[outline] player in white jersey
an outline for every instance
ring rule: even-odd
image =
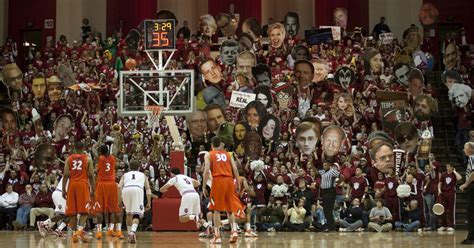
[[[62,231],[67,225],[69,218],[65,215],[66,201],[62,195],[63,178],[61,178],[54,191],[52,195],[52,198],[55,205],[55,211],[54,209],[55,216],[44,221],[38,221],[37,223],[38,229],[41,235],[41,236],[45,237],[47,232],[56,236],[61,237],[65,236]],[[55,230],[53,228],[55,224],[59,224]],[[66,186],[69,183],[67,182]]]
[[[143,215],[145,211],[151,209],[151,190],[149,182],[147,178],[144,173],[138,171],[139,165],[138,161],[132,160],[129,165],[130,171],[124,174],[121,179],[119,183],[119,188],[122,192],[122,201],[125,207],[127,228],[129,233],[128,237],[129,243],[136,243],[136,232],[139,224],[139,220]],[[144,186],[146,190],[147,202],[145,209],[143,205],[144,194],[143,190]]]
[[[199,194],[196,192],[195,188],[201,184],[198,181],[182,174],[178,168],[172,168],[170,172],[172,177],[167,183],[160,188],[160,192],[164,193],[172,186],[176,187],[182,197],[180,206],[179,211],[179,218],[180,222],[195,221],[198,228],[200,227],[199,218],[199,214],[201,213],[200,200]]]

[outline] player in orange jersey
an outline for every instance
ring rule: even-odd
[[[209,209],[214,212],[214,236],[210,241],[210,243],[215,244],[221,243],[221,236],[220,231],[221,223],[220,212],[223,211],[227,212],[232,231],[231,234],[230,243],[234,243],[238,240],[237,226],[234,214],[240,207],[234,199],[235,197],[235,192],[234,179],[238,181],[239,175],[234,159],[232,157],[227,151],[223,150],[223,144],[218,136],[211,139],[212,150],[205,155],[205,166],[203,178],[203,182],[207,182],[210,170],[213,178],[210,195],[210,204]],[[207,191],[205,187],[203,187],[203,195],[207,197]],[[236,187],[241,187],[238,183]]]
[[[66,200],[66,216],[70,216],[70,226],[74,229],[73,242],[78,242],[80,238],[84,242],[88,242],[89,238],[85,234],[83,230],[88,216],[88,209],[86,205],[90,203],[90,199],[94,197],[95,190],[93,164],[92,160],[87,153],[86,155],[84,144],[78,140],[75,145],[75,153],[71,155],[67,158],[65,168],[64,166],[63,186],[62,184],[63,192],[63,196]],[[79,219],[79,223],[77,223],[76,215],[80,215]],[[69,183],[67,186],[66,184],[69,179]]]
[[[97,221],[97,226],[96,239],[102,239],[102,224],[104,215],[108,215],[109,227],[113,224],[118,212],[120,211],[118,203],[118,191],[115,179],[116,158],[112,155],[109,154],[109,148],[105,145],[101,145],[98,150],[99,156],[97,167],[97,179],[95,200],[96,200],[95,206]],[[114,231],[109,229],[107,232],[107,236],[114,236]]]

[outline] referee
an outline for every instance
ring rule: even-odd
[[[468,235],[465,240],[460,243],[463,244],[474,244],[474,142],[467,142],[464,146],[464,152],[467,157],[468,155],[468,162],[466,170],[466,182],[460,186],[460,190],[464,192],[467,188],[467,219],[468,223],[467,225],[468,231]]]
[[[333,231],[335,230],[333,213],[336,196],[335,183],[335,179],[339,177],[340,173],[337,166],[337,162],[333,167],[330,163],[323,163],[323,170],[320,170],[319,173],[321,176],[321,181],[320,194],[322,198],[322,205],[324,214],[327,221],[327,225],[324,229],[324,231]]]

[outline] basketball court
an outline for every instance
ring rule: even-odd
[[[400,232],[380,233],[369,232],[355,233],[324,233],[304,232],[300,233],[284,232],[272,233],[260,232],[258,238],[245,238],[241,237],[236,244],[229,245],[228,240],[228,233],[226,233],[223,239],[223,244],[219,245],[210,245],[208,238],[198,238],[196,232],[138,232],[137,237],[138,241],[137,244],[130,244],[125,240],[120,240],[116,238],[106,238],[99,242],[95,240],[91,243],[87,244],[79,243],[72,243],[70,237],[61,239],[49,238],[43,238],[36,232],[0,232],[0,240],[4,240],[4,247],[36,247],[40,248],[47,247],[111,247],[115,248],[128,247],[229,247],[242,247],[246,248],[255,247],[289,247],[293,248],[310,247],[378,247],[382,248],[401,247],[458,247],[460,242],[465,239],[467,233],[463,230],[452,233],[443,232],[407,233]]]

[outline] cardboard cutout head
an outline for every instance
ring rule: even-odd
[[[57,157],[56,151],[54,147],[51,143],[43,143],[39,145],[38,145],[34,153],[34,157],[35,167],[40,171],[47,171],[50,166],[52,166]]]
[[[207,117],[207,122],[208,130],[211,132],[216,133],[221,125],[226,122],[224,108],[217,104],[213,104],[206,106],[205,110]]]
[[[204,89],[203,90],[202,94],[205,102],[206,102],[207,105],[216,104],[224,108],[226,107],[225,101],[225,97],[222,91],[217,88],[218,87],[213,86],[209,86]]]
[[[253,53],[248,51],[244,51],[239,54],[236,60],[237,71],[238,73],[242,73],[248,78],[252,78],[252,69],[256,64],[256,59],[254,54]]]
[[[413,26],[404,31],[403,35],[403,39],[406,46],[412,49],[412,51],[416,51],[418,50],[422,40],[421,39],[421,35],[418,28],[415,26]]]
[[[212,58],[207,58],[200,66],[200,70],[201,74],[205,77],[203,78],[213,84],[217,84],[223,79],[221,69],[215,62]]]
[[[15,111],[8,107],[4,107],[0,109],[0,115],[4,130],[9,134],[15,134],[17,130],[17,115]]]
[[[365,74],[369,76],[369,72],[372,73],[381,73],[383,66],[383,62],[381,53],[376,49],[372,48],[368,48],[364,53],[363,58],[364,56],[364,63],[366,71]]]
[[[252,68],[252,74],[256,81],[258,86],[266,86],[271,87],[272,83],[272,76],[271,69],[265,64],[257,64],[256,66]]]
[[[425,88],[424,79],[423,73],[419,69],[415,68],[414,68],[410,70],[408,81],[409,91],[411,95],[415,98],[422,93]]]
[[[347,27],[348,13],[347,9],[343,8],[336,8],[335,10],[334,8],[333,15],[334,25],[345,29]]]
[[[313,61],[313,65],[315,70],[314,73],[314,75],[313,82],[318,83],[325,80],[329,72],[329,67],[328,63],[324,60],[320,59],[316,59],[318,60]]]
[[[272,48],[280,48],[283,44],[286,35],[286,31],[284,26],[280,23],[273,23],[275,24],[271,24],[268,28],[268,35],[270,40],[270,44]]]
[[[76,84],[75,79],[75,77],[72,69],[69,65],[60,63],[58,67],[58,75],[64,87],[68,87],[73,85]]]
[[[271,107],[273,101],[271,92],[270,87],[263,85],[256,87],[253,92],[256,96],[256,100],[262,103],[267,109]]]
[[[234,65],[236,62],[237,56],[239,55],[240,51],[239,43],[235,40],[231,39],[227,40],[225,40],[222,44],[220,50],[220,58],[222,62],[226,65]]]
[[[263,140],[269,140],[273,141],[274,144],[279,142],[280,132],[280,123],[279,119],[275,116],[271,114],[268,114],[264,116],[260,122],[258,130],[260,135],[261,136]]]
[[[236,20],[231,17],[231,16],[227,14],[222,13],[217,16],[216,21],[218,27],[222,34],[226,37],[233,37],[235,34],[237,27],[238,24]]]
[[[302,60],[310,60],[311,58],[311,54],[307,46],[299,44],[295,46],[294,46],[291,52],[291,56],[295,61]]]
[[[395,128],[394,133],[395,141],[397,142],[401,149],[405,150],[407,152],[414,153],[416,150],[417,146],[417,142],[419,138],[418,131],[414,124],[411,122],[400,122]]]
[[[200,21],[199,25],[201,33],[206,36],[211,37],[214,35],[217,30],[217,25],[215,20],[213,16],[209,14],[205,14],[205,15],[200,16]]]
[[[43,74],[38,74],[32,81],[32,90],[35,97],[35,99],[43,99],[46,92],[46,79]]]
[[[256,132],[252,131],[245,133],[245,137],[243,141],[244,146],[245,156],[251,158],[249,159],[254,160],[259,159],[262,153],[262,144],[261,137]]]
[[[426,94],[420,94],[416,97],[414,109],[414,114],[418,121],[426,121],[431,120],[431,118],[432,114],[438,111],[438,108],[436,100],[430,95]]]
[[[53,75],[47,79],[47,88],[49,99],[54,102],[56,102],[60,100],[62,95],[63,89],[63,85],[61,81],[57,76]]]
[[[314,67],[312,63],[310,61],[306,60],[299,60],[295,62],[294,71],[295,78],[297,82],[298,87],[303,88],[301,89],[306,88],[311,85],[312,81],[314,77]]]
[[[407,64],[402,64],[404,63],[395,65],[394,69],[394,73],[398,83],[399,83],[403,85],[408,85],[408,81],[411,69],[411,67]]]
[[[340,150],[342,143],[345,138],[345,134],[341,127],[334,125],[332,125],[325,128],[322,134],[322,149],[325,155],[331,157],[332,157],[338,154]]]
[[[186,118],[186,122],[189,130],[189,132],[193,140],[198,140],[202,139],[207,132],[208,127],[207,126],[207,121],[206,114],[205,112],[200,110],[196,110]]]
[[[431,3],[424,3],[420,9],[419,14],[419,19],[422,25],[426,27],[429,26],[435,25],[437,23],[438,19],[439,13],[436,7]]]
[[[464,108],[469,102],[471,100],[472,92],[472,88],[468,86],[468,85],[455,83],[452,86],[449,90],[448,93],[449,100],[456,106],[460,108]]]
[[[278,103],[279,109],[284,110],[288,109],[288,108],[293,101],[293,97],[295,90],[295,88],[290,84],[283,82],[279,82],[281,83],[276,84],[275,88],[276,96]]]
[[[455,83],[462,84],[464,83],[464,81],[461,77],[457,71],[453,70],[447,70],[442,73],[441,78],[442,81],[448,89],[451,89],[452,87]]]
[[[321,134],[321,125],[316,125],[318,124],[308,121],[302,121],[297,127],[295,133],[297,146],[302,154],[309,155],[313,153],[320,138]]]
[[[262,29],[260,24],[256,18],[252,17],[245,20],[242,25],[242,32],[245,33],[249,34],[253,39],[254,41],[258,39],[262,36]]]
[[[355,80],[355,74],[353,71],[353,70],[346,66],[343,66],[336,71],[335,75],[335,79],[336,83],[340,84],[344,89],[348,89],[349,85],[353,83]]]
[[[299,21],[299,17],[298,13],[294,12],[287,12],[287,13],[284,18],[285,29],[286,29],[288,37],[290,36],[293,37],[297,36],[299,29],[300,24]]]
[[[384,174],[388,173],[390,168],[394,168],[395,164],[394,162],[394,158],[393,145],[389,143],[382,141],[373,147],[370,152],[372,158],[374,162],[374,167]]]
[[[17,64],[13,63],[12,64],[8,64],[3,67],[2,73],[3,77],[3,81],[5,84],[10,90],[17,91],[21,90],[21,89],[23,85],[23,74],[17,65]]]
[[[443,59],[443,64],[445,65],[445,69],[450,70],[456,67],[459,63],[459,54],[458,47],[453,43],[448,43],[445,49],[445,51]]]
[[[260,101],[252,101],[247,104],[247,105],[243,110],[243,115],[245,119],[248,123],[251,128],[256,129],[258,128],[261,120],[267,113],[266,108]]]
[[[68,115],[61,115],[56,118],[54,125],[54,136],[56,141],[60,141],[66,138],[71,131],[74,126],[74,122],[72,116]]]
[[[238,41],[240,49],[242,52],[245,51],[253,51],[254,49],[254,38],[250,35],[246,33],[242,33],[238,35]]]

